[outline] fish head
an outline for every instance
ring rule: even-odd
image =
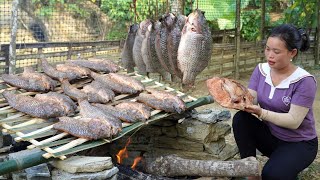
[[[143,34],[144,36],[148,27],[151,23],[151,20],[150,19],[146,19],[140,23],[140,28],[142,36]]]
[[[187,16],[183,15],[178,15],[177,18],[177,23],[181,30],[183,28],[186,22],[187,18]]]
[[[131,34],[136,34],[137,30],[139,29],[139,25],[137,24],[132,24],[131,26],[130,24],[129,31],[128,33]]]
[[[207,27],[206,22],[205,15],[204,17],[204,12],[198,9],[197,9],[188,16],[186,22],[185,26],[186,30],[184,30],[192,33],[201,34],[202,34],[204,30],[205,27]]]
[[[175,15],[172,13],[167,13],[163,15],[162,16],[159,20],[163,26],[168,27],[166,28],[172,27],[175,23],[177,19]]]

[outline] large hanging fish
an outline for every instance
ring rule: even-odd
[[[212,40],[211,33],[208,26],[203,12],[197,9],[189,15],[182,31],[181,38],[178,50],[178,67],[181,71],[183,76],[182,81],[183,85],[193,86],[197,75],[207,67],[208,63],[211,58],[212,50]]]

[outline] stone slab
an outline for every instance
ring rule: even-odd
[[[117,167],[113,167],[113,168],[99,172],[91,173],[69,173],[65,171],[58,169],[53,170],[52,173],[52,180],[85,180],[92,179],[97,180],[116,179],[116,175],[119,170]]]
[[[51,162],[52,165],[57,168],[65,171],[70,173],[89,172],[99,172],[108,169],[112,169],[113,165],[111,157],[101,157],[83,156],[73,156],[64,160],[55,160]]]

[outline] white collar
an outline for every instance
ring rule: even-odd
[[[282,81],[275,87],[278,88],[289,88],[289,85],[293,83],[297,82],[302,79],[309,76],[313,77],[312,75],[303,69],[299,67],[291,74],[291,75]],[[268,63],[260,63],[259,65],[259,69],[262,75],[266,77],[265,82],[269,84],[272,87],[274,87],[271,79],[270,71],[270,67]]]

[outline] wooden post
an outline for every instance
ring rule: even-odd
[[[237,0],[236,3],[236,44],[235,42],[236,50],[236,57],[234,59],[234,77],[235,79],[239,79],[240,75],[239,74],[239,69],[240,53],[240,40],[241,36],[240,35],[241,31],[240,26],[240,16],[241,0]]]
[[[318,0],[317,3],[316,9],[317,11],[317,20],[318,18],[317,25],[317,31],[316,34],[317,32],[316,36],[318,38],[314,40],[317,42],[315,48],[315,65],[319,65],[320,57],[320,9],[319,4],[320,6],[320,0]]]
[[[260,37],[261,39],[259,40],[264,40],[265,36],[264,32],[265,24],[265,12],[266,14],[265,7],[265,0],[261,0],[261,22],[260,33]]]
[[[13,0],[12,5],[11,22],[11,39],[9,49],[9,74],[13,74],[15,73],[16,59],[16,39],[18,24],[18,12],[19,0]]]
[[[43,48],[41,47],[38,48],[38,52],[37,67],[37,71],[40,72],[41,71],[41,67],[40,62],[41,64],[41,60],[43,57]]]

